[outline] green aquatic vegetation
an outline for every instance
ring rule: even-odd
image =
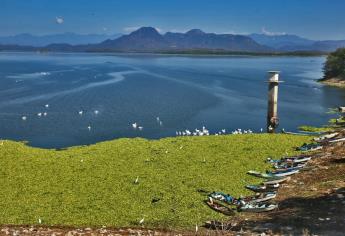
[[[333,130],[333,128],[331,127],[324,126],[326,127],[320,127],[308,126],[304,125],[306,126],[300,126],[297,128],[301,131],[310,132],[328,132]]]
[[[171,228],[190,228],[207,220],[212,219],[223,220],[225,216],[210,209],[202,202],[206,198],[199,190],[214,191],[222,191],[236,196],[251,194],[243,185],[259,183],[260,179],[247,175],[246,172],[251,169],[262,171],[270,167],[264,160],[269,156],[277,158],[287,154],[295,154],[295,147],[309,141],[311,137],[286,135],[250,134],[252,135],[238,135],[168,138],[157,140],[148,140],[139,138],[129,139],[121,139],[98,143],[94,145],[73,147],[63,150],[42,149],[30,147],[23,143],[4,140],[0,148],[0,224],[38,224],[38,219],[42,219],[42,224],[49,225],[97,226],[103,225],[117,227],[138,226],[140,220],[144,218],[144,225],[148,227]]]

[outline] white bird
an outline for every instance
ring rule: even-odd
[[[227,131],[224,129],[221,130],[223,134],[224,133]]]
[[[261,134],[263,132],[263,128],[261,128],[260,130]]]
[[[45,107],[48,108],[49,108],[49,104],[45,104]]]
[[[87,127],[89,131],[91,130],[91,126],[90,125]]]
[[[39,218],[38,221],[39,224],[43,223],[42,222],[41,218]]]
[[[163,125],[162,121],[159,121],[159,125],[162,126]]]
[[[47,116],[47,112],[45,112],[44,111],[43,116]]]
[[[195,230],[196,234],[198,231],[198,225],[196,225]]]
[[[79,113],[80,116],[81,114],[82,116],[83,112],[81,109],[78,113]]]
[[[27,120],[27,117],[26,116],[22,116],[22,120],[25,120],[23,121]]]
[[[178,136],[178,131],[176,131],[176,136]]]
[[[133,123],[132,126],[134,129],[137,129],[138,125],[137,123]]]
[[[97,115],[99,112],[98,110],[95,110],[94,113],[95,114]]]
[[[144,223],[144,216],[139,222],[140,225]]]
[[[140,183],[139,182],[139,177],[138,175],[134,182],[136,184]]]
[[[41,111],[40,113],[37,114],[37,116],[41,117],[42,115]]]
[[[160,118],[158,117],[156,117],[157,122],[160,121]]]
[[[144,129],[142,128],[144,127],[140,126],[137,128],[141,131]]]

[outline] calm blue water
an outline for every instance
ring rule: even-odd
[[[196,57],[174,56],[140,55],[66,54],[0,53],[0,137],[5,139],[26,140],[33,146],[48,147],[62,147],[85,144],[122,137],[134,137],[157,138],[175,135],[176,130],[201,128],[204,124],[213,134],[224,128],[229,131],[239,128],[257,131],[265,127],[267,102],[267,70],[281,70],[281,79],[286,82],[280,86],[279,101],[280,128],[293,131],[301,124],[318,125],[325,124],[331,115],[326,114],[328,108],[344,104],[345,90],[322,86],[314,81],[322,76],[323,57]],[[131,125],[135,122],[144,127],[142,131],[134,130]],[[156,119],[157,115],[162,122],[161,127]],[[27,116],[26,121],[22,120],[22,116]],[[44,104],[50,104],[47,109]],[[83,115],[78,114],[82,109]]]

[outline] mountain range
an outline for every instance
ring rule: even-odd
[[[307,39],[296,35],[285,34],[283,35],[278,35],[256,34],[251,34],[247,35],[258,43],[269,47],[277,51],[281,51],[285,52],[292,51],[320,51],[327,52],[334,51],[338,48],[345,47],[345,40],[327,40],[319,41]]]
[[[154,27],[142,27],[137,30],[127,35],[99,35],[95,34],[85,35],[81,35],[70,33],[40,36],[35,36],[28,34],[24,34],[6,37],[0,37],[0,50],[23,50],[28,51],[32,50],[82,52],[150,52],[200,50],[206,50],[232,52],[257,52],[261,53],[307,51],[313,51],[328,52],[333,51],[340,47],[345,47],[345,40],[331,40],[319,41],[307,39],[299,36],[286,34],[280,35],[254,34],[245,35],[225,34],[206,33],[199,29],[193,29],[185,33],[168,32],[164,34],[160,34]]]
[[[122,35],[118,34],[113,35],[101,34],[85,34],[67,33],[47,35],[34,35],[26,33],[10,36],[0,36],[0,44],[16,45],[23,46],[43,47],[52,44],[58,44],[58,43],[74,45],[87,44],[94,44],[102,42],[110,38],[113,39]]]
[[[108,50],[123,51],[148,51],[171,50],[186,50],[201,49],[235,51],[262,52],[271,50],[267,47],[259,44],[249,37],[241,35],[223,34],[206,33],[198,29],[193,29],[185,33],[176,33],[168,32],[162,35],[154,27],[143,27],[127,35],[124,35],[116,39],[111,40],[107,40],[95,46],[95,50],[100,50],[104,51]]]

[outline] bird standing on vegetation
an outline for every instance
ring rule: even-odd
[[[134,129],[137,129],[138,125],[137,123],[133,123],[132,126]]]
[[[138,184],[139,182],[139,177],[138,175],[134,182],[134,184]]]
[[[144,216],[139,222],[139,223],[141,226],[144,222]]]
[[[81,109],[78,113],[79,113],[80,116],[81,114],[82,116],[83,112]]]

